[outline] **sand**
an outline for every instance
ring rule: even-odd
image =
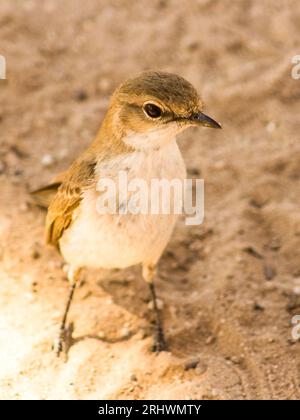
[[[297,399],[300,393],[300,343],[292,340],[292,316],[300,313],[300,174],[299,115],[300,81],[291,78],[292,56],[299,54],[300,6],[297,0],[278,1],[180,0],[139,1],[77,0],[14,1],[2,0],[0,7],[0,52],[7,60],[7,80],[0,80],[0,308],[0,399],[202,399]],[[224,130],[192,129],[180,136],[178,141],[191,176],[205,179],[205,222],[200,226],[186,226],[181,218],[160,263],[157,285],[170,352],[157,355],[151,352],[152,334],[149,292],[137,268],[116,272],[85,271],[70,313],[72,340],[66,359],[56,359],[51,347],[56,334],[68,287],[60,254],[43,243],[44,212],[30,204],[28,191],[44,184],[69,165],[95,136],[106,109],[109,96],[118,84],[139,71],[150,68],[176,72],[191,81],[202,94],[208,114],[222,122]]]

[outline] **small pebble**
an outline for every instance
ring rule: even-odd
[[[109,90],[111,86],[111,83],[109,79],[103,78],[102,78],[99,83],[98,85],[99,89],[103,92],[105,92]]]
[[[86,91],[84,90],[80,90],[75,93],[75,99],[79,102],[85,101],[88,97],[88,95]]]
[[[263,255],[258,252],[255,248],[251,246],[248,246],[243,248],[243,251],[254,257],[259,259],[263,259]]]
[[[125,338],[129,337],[130,333],[130,331],[127,327],[123,327],[125,328],[122,328],[120,332],[120,336],[123,338]]]
[[[264,275],[266,279],[266,280],[271,281],[276,275],[277,274],[275,268],[269,265],[264,265],[263,270]]]
[[[39,256],[41,256],[39,251],[38,250],[34,250],[32,253],[32,257],[33,259],[37,259],[41,257]]]
[[[276,123],[271,121],[271,122],[268,123],[266,127],[266,131],[270,133],[274,132],[276,128]]]
[[[100,339],[104,339],[105,337],[105,333],[103,331],[99,331],[97,335]]]
[[[198,365],[197,363],[196,372],[199,376],[200,375],[204,374],[206,372],[208,367],[206,363],[199,361]]]
[[[32,302],[35,300],[35,296],[31,293],[26,293],[25,296],[27,300],[27,301]]]
[[[68,150],[66,149],[62,149],[58,151],[58,155],[59,159],[63,160],[64,159],[68,156]]]
[[[196,168],[197,167],[193,167],[188,169],[188,173],[193,176],[199,176],[200,174],[200,169]]]

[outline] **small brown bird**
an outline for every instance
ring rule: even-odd
[[[156,329],[154,349],[158,352],[167,348],[156,298],[156,293],[153,280],[156,266],[170,238],[177,216],[176,214],[102,214],[97,209],[97,201],[101,193],[98,187],[100,180],[109,178],[116,181],[120,171],[125,171],[129,179],[141,178],[149,185],[153,178],[171,180],[175,178],[183,180],[186,178],[186,169],[175,138],[178,133],[191,126],[202,126],[216,128],[222,128],[217,122],[202,113],[203,104],[197,92],[192,85],[180,76],[163,72],[148,71],[140,74],[124,82],[112,95],[109,108],[96,138],[84,153],[76,159],[69,169],[58,177],[54,183],[33,193],[37,199],[44,203],[51,198],[46,221],[47,242],[57,246],[69,266],[68,277],[70,284],[70,290],[61,324],[57,349],[58,356],[62,350],[67,317],[80,270],[85,267],[115,269],[141,264],[143,277],[149,285],[156,319]]]

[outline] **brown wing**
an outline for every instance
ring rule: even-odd
[[[69,226],[72,220],[73,211],[78,207],[82,198],[83,191],[95,182],[95,175],[94,177],[96,162],[91,159],[77,160],[65,174],[64,180],[59,187],[55,196],[48,209],[46,221],[46,238],[47,242],[57,246],[59,240],[64,232]]]

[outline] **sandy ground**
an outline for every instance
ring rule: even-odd
[[[291,78],[291,57],[299,53],[300,10],[299,1],[220,0],[182,1],[76,0],[60,2],[56,0],[2,0],[0,7],[0,53],[7,59],[7,81],[0,81],[0,238],[0,399],[118,399],[125,398],[292,399],[300,396],[300,343],[291,339],[291,317],[300,313],[300,175],[299,114],[300,82]],[[28,191],[46,183],[73,160],[94,137],[106,109],[109,96],[118,83],[141,70],[155,68],[178,73],[192,82],[202,94],[209,113],[223,123],[224,131],[191,130],[180,136],[179,143],[191,176],[204,178],[206,187],[205,224],[187,228],[181,219],[161,261],[157,283],[159,296],[163,303],[163,318],[171,353],[151,354],[151,333],[148,290],[137,269],[108,273],[86,271],[69,316],[73,324],[73,341],[66,360],[57,360],[51,350],[68,287],[60,254],[43,243],[44,212],[29,204]]]

